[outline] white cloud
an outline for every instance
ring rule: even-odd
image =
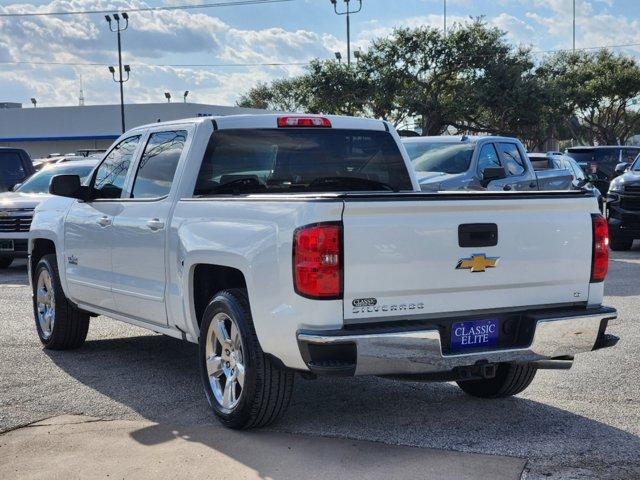
[[[197,11],[170,10],[166,11],[131,13],[129,28],[122,34],[124,63],[132,64],[131,80],[126,85],[126,101],[160,101],[164,90],[190,90],[192,101],[230,104],[257,82],[299,73],[303,70],[299,66],[201,69],[192,68],[143,67],[142,64],[208,63],[303,63],[314,57],[329,58],[341,42],[333,36],[301,29],[289,30],[278,28],[248,30],[235,28],[216,17]],[[102,15],[0,18],[0,61],[69,62],[116,63],[115,34],[111,33]],[[10,66],[0,70],[0,85],[10,85],[23,92],[25,97],[39,96],[43,105],[75,103],[78,93],[78,75],[82,72],[87,103],[117,102],[117,89],[105,67]],[[53,0],[41,6],[25,4],[0,6],[0,11],[11,12],[122,9],[148,5],[140,0]]]

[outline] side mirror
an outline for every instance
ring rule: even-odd
[[[481,183],[483,187],[487,187],[490,182],[494,180],[505,179],[506,175],[503,167],[486,167],[482,173]]]
[[[620,162],[622,163],[618,163],[615,168],[614,171],[616,175],[620,175],[624,173],[627,169],[629,167],[629,163],[625,162]]]
[[[49,189],[49,194],[82,200],[86,200],[87,195],[86,187],[81,186],[81,181],[79,175],[56,175],[51,178]]]
[[[588,173],[587,175],[586,173],[586,179],[589,181],[587,182],[593,183],[598,179],[597,175],[592,173]]]
[[[12,186],[9,190],[10,191],[15,192],[22,184],[22,182],[18,183]]]

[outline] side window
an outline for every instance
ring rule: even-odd
[[[134,136],[124,140],[114,147],[101,164],[97,170],[94,179],[93,187],[96,192],[96,198],[120,198],[128,170],[140,138],[140,136]]]
[[[486,168],[497,167],[502,167],[497,153],[495,148],[493,144],[487,142],[482,148],[479,155],[478,162],[478,172],[481,176]]]
[[[517,176],[521,175],[526,171],[525,164],[516,145],[512,143],[500,143],[501,157],[503,163],[507,171],[507,175],[512,176]]]
[[[159,132],[151,134],[139,163],[134,185],[132,191],[132,198],[148,199],[153,198],[160,198],[166,196],[170,191],[176,169],[179,160],[187,137],[186,130]]]
[[[10,186],[25,179],[27,175],[24,166],[22,159],[19,153],[11,151],[0,152],[0,182],[6,181]]]

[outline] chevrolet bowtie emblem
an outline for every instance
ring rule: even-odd
[[[492,268],[496,267],[500,257],[488,257],[484,254],[474,254],[469,258],[464,258],[460,259],[455,269],[470,269],[472,273],[481,272],[485,272],[487,268]]]

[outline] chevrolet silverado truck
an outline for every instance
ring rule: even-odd
[[[527,191],[546,190],[568,190],[572,188],[573,175],[568,169],[551,169],[535,171],[521,142],[515,138],[492,136],[464,136],[436,136],[403,138],[403,142],[418,177],[419,182],[423,191],[481,190]]]
[[[203,118],[154,124],[131,130],[118,139],[86,182],[71,174],[51,178],[50,192],[56,195],[36,208],[28,246],[35,326],[45,349],[72,349],[83,344],[91,317],[102,315],[199,344],[199,364],[205,395],[212,409],[224,425],[233,428],[259,427],[278,419],[290,400],[295,372],[310,379],[322,375],[373,375],[417,381],[455,381],[468,394],[484,398],[516,395],[530,384],[539,368],[569,368],[576,354],[611,346],[618,340],[606,330],[617,311],[601,306],[608,263],[607,221],[599,214],[596,199],[588,192],[422,192],[397,132],[385,121],[333,116],[255,115]]]

